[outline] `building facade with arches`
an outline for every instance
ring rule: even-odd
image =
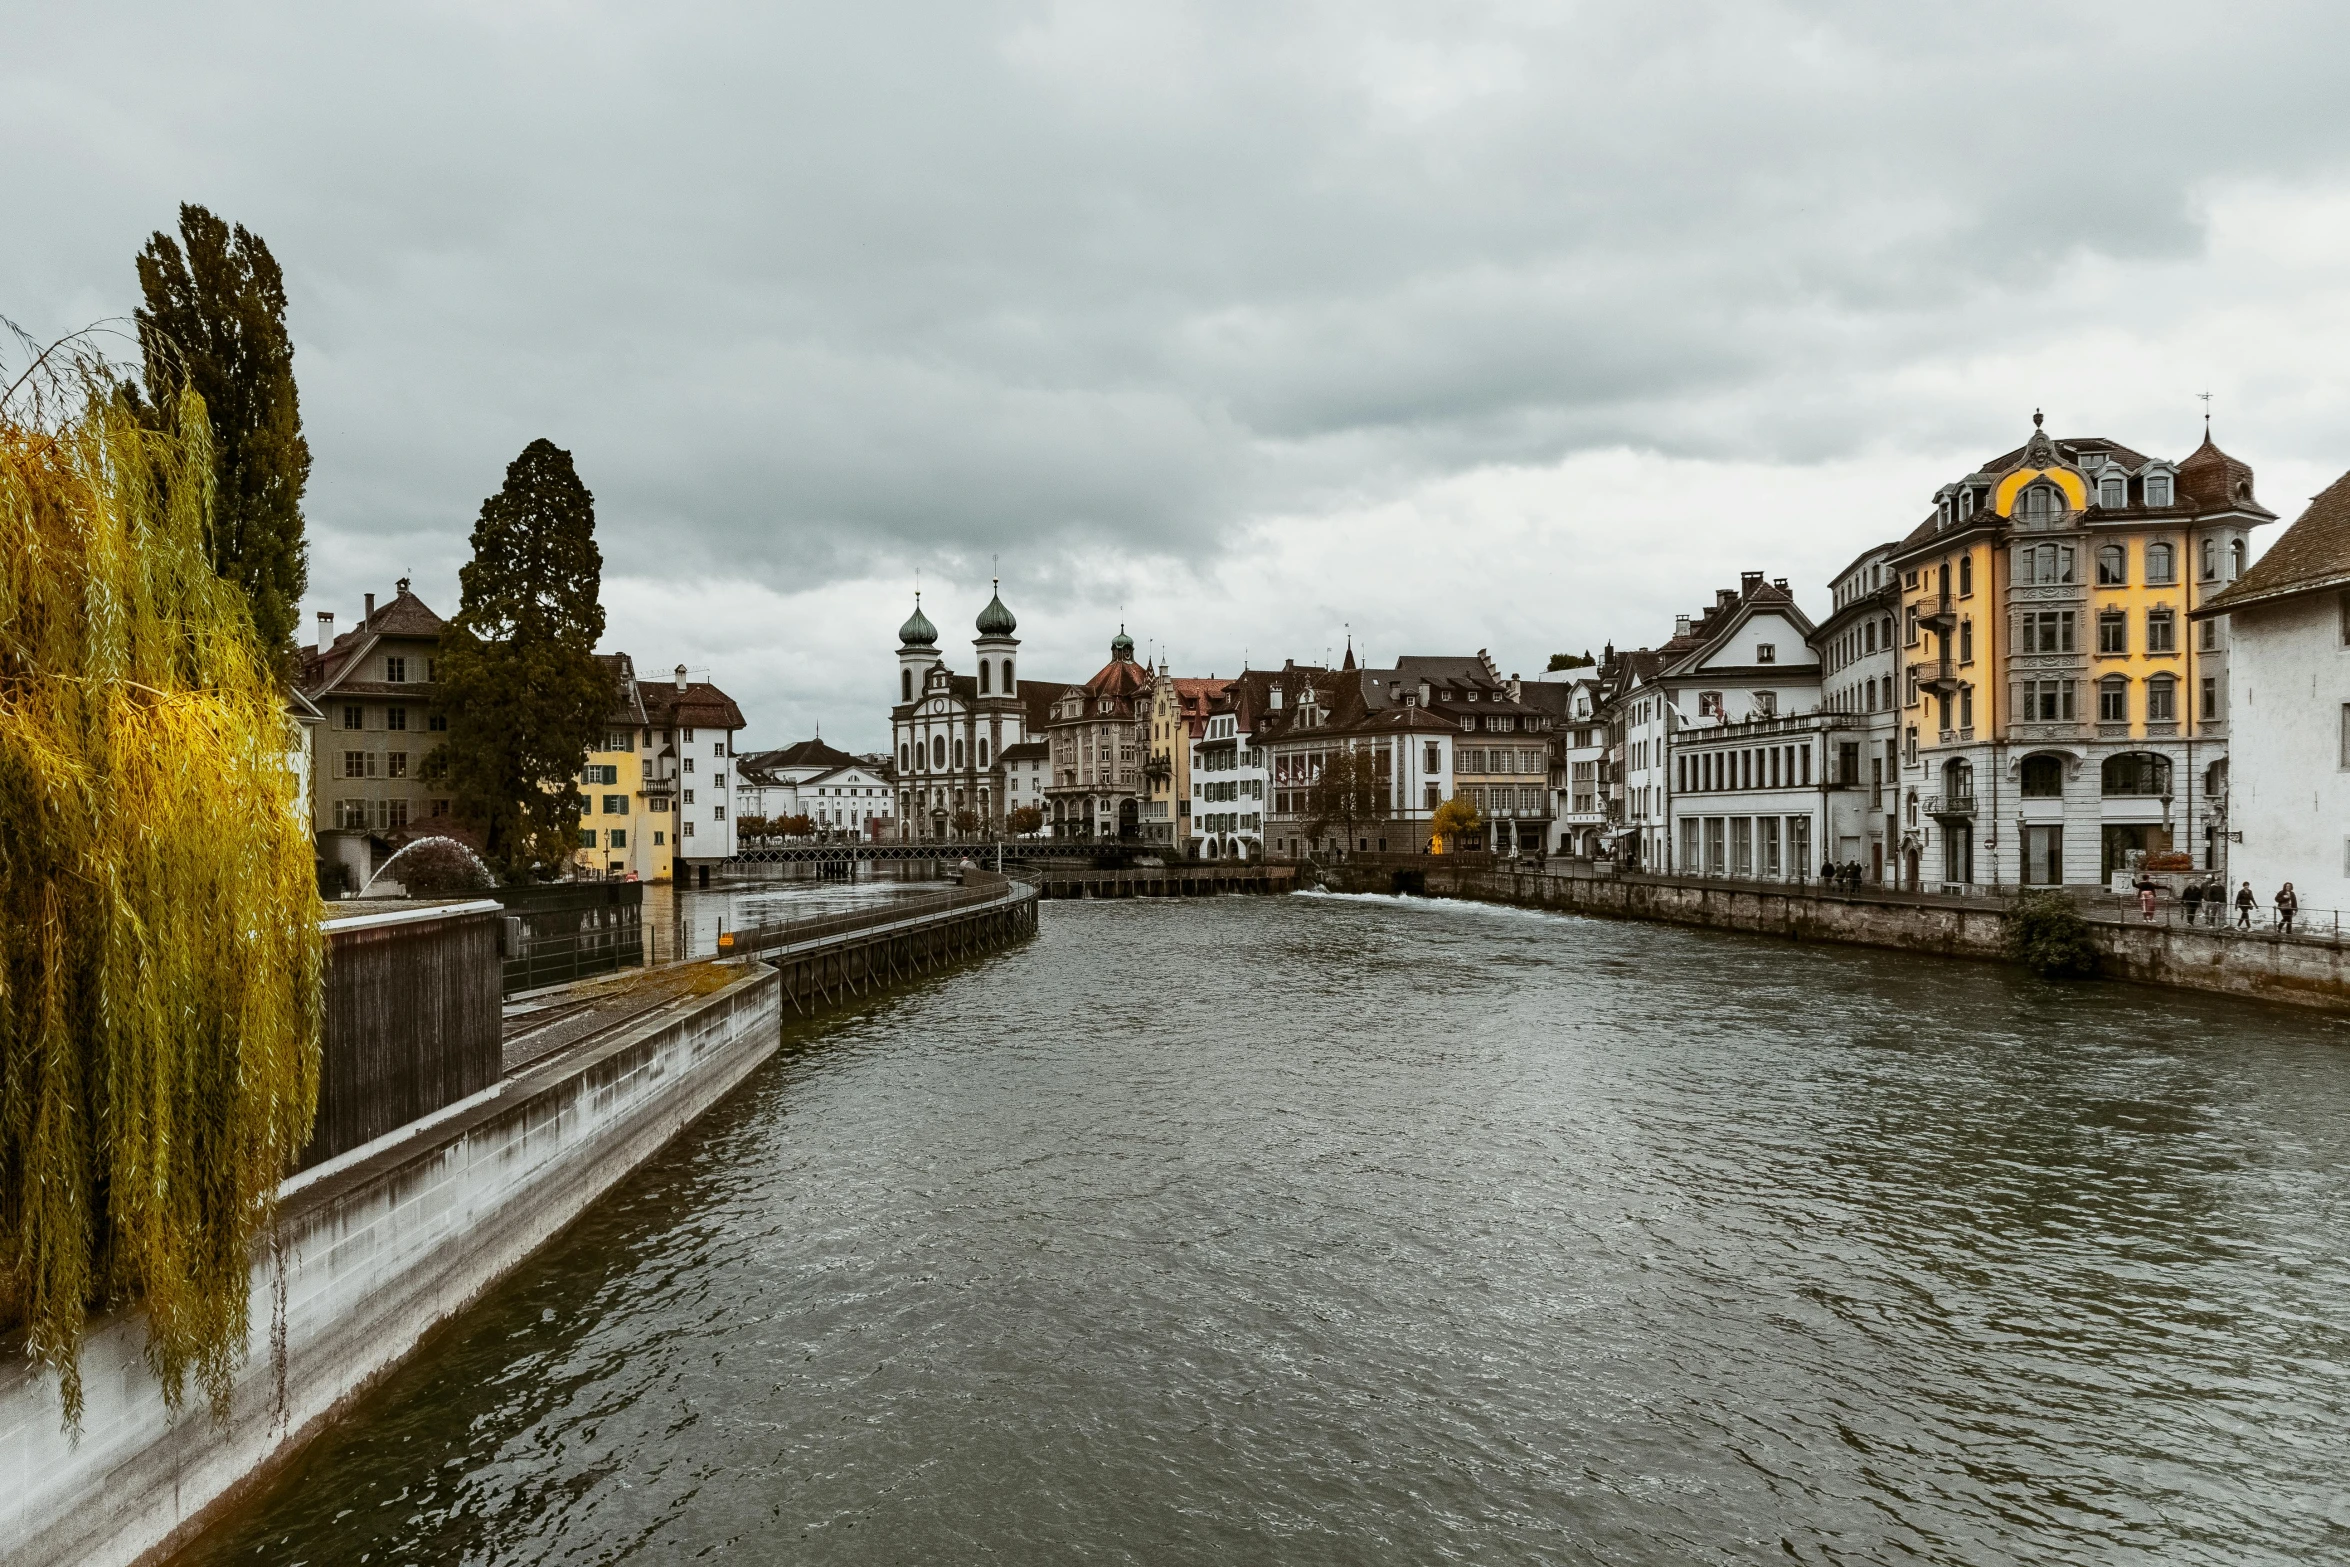
[[[2101,437],[2051,438],[2037,415],[2027,443],[1937,491],[1932,511],[1885,558],[1899,580],[1897,874],[1907,887],[2104,884],[2148,871],[2226,871],[2228,636],[2225,618],[2188,618],[2245,571],[2253,528],[2277,519],[2255,498],[2252,471],[2209,439],[2182,461],[2148,456]]]

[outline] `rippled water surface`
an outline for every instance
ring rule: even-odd
[[[1038,940],[815,1028],[390,1380],[268,1495],[192,1553],[202,1563],[980,1562],[2295,1563],[2350,1559],[2350,1266],[2345,1257],[2350,1058],[2340,1026],[2284,1010],[2124,986],[2052,987],[1995,968],[1460,905],[1304,896],[1185,904],[1047,904]]]

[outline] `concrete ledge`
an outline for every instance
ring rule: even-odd
[[[428,1126],[359,1150],[289,1189],[280,1210],[286,1293],[287,1374],[281,1411],[267,1343],[275,1278],[265,1255],[251,1274],[252,1354],[237,1379],[233,1416],[224,1427],[193,1397],[173,1421],[143,1357],[144,1323],[132,1312],[93,1325],[81,1353],[86,1409],[79,1443],[65,1435],[56,1377],[21,1360],[0,1368],[0,1472],[13,1481],[0,1503],[0,1539],[11,1567],[123,1567],[158,1559],[187,1542],[211,1516],[265,1479],[372,1383],[762,1063],[781,1043],[779,976],[763,967],[714,995],[677,1002],[614,1039],[587,1044],[508,1078]]]

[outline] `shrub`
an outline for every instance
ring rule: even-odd
[[[2005,941],[2010,957],[2045,978],[2092,977],[2098,970],[2099,954],[2092,938],[2090,925],[2070,899],[2061,893],[2042,892],[2022,895],[2006,916]]]

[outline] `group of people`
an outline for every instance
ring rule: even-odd
[[[2218,926],[2230,901],[2223,879],[2213,876],[2206,879],[2190,881],[2182,890],[2179,898],[2187,924],[2194,924],[2200,912],[2208,924]],[[2291,935],[2299,901],[2292,884],[2286,881],[2271,901],[2280,931]],[[2261,901],[2248,880],[2243,882],[2232,900],[2239,929],[2249,929]],[[2155,918],[2158,884],[2148,878],[2137,882],[2142,917],[2149,922]]]
[[[1823,862],[1820,871],[1820,882],[1832,886],[1847,886],[1857,888],[1863,884],[1864,868],[1858,860],[1839,864],[1831,859]]]

